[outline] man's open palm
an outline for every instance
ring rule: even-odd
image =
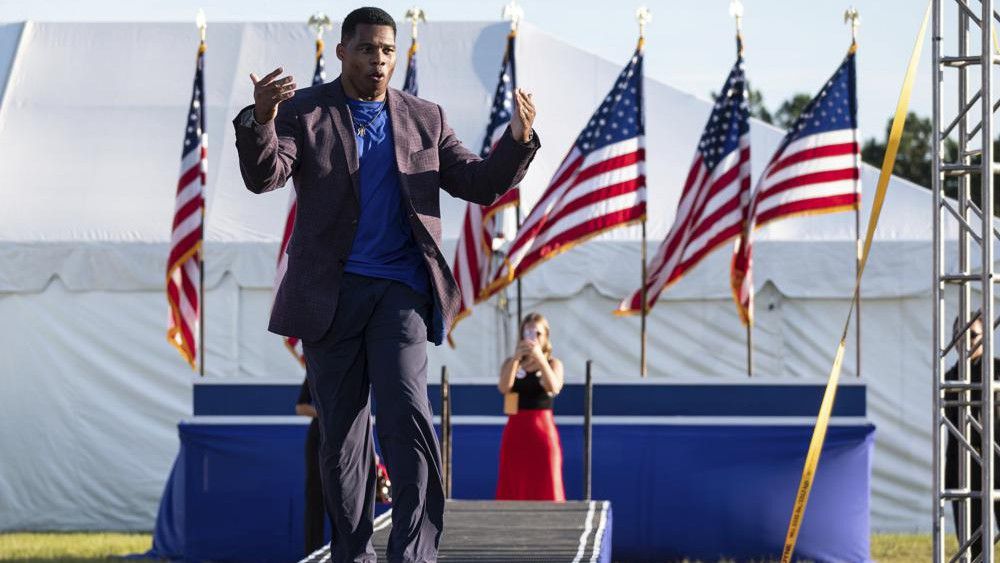
[[[269,122],[275,118],[280,103],[294,96],[296,86],[292,76],[278,78],[284,70],[280,67],[259,79],[254,73],[250,73],[250,78],[254,85],[254,97],[255,103],[254,116],[257,122],[263,124]]]
[[[536,113],[536,110],[532,100],[532,95],[519,87],[515,92],[515,110],[512,121],[510,122],[511,132],[515,139],[523,143],[528,143],[531,138],[531,133]]]

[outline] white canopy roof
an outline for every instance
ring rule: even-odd
[[[193,74],[198,32],[193,25],[176,23],[35,23],[0,25],[0,79],[7,78],[0,108],[0,166],[5,172],[0,197],[13,204],[0,207],[0,260],[9,266],[0,271],[0,291],[38,290],[56,275],[71,289],[154,289],[162,284],[182,137]],[[312,74],[313,35],[300,23],[218,23],[209,26],[206,68],[207,124],[209,139],[207,241],[209,286],[231,271],[241,285],[260,287],[272,284],[274,256],[288,197],[286,190],[256,197],[245,190],[239,174],[230,119],[251,100],[250,71],[261,73],[281,65],[304,85]],[[536,126],[543,145],[522,186],[525,211],[538,199],[569,146],[607,91],[630,53],[622,53],[621,61],[607,61],[565,43],[529,25],[524,25],[517,41],[518,84],[533,91],[539,111]],[[506,24],[435,22],[422,28],[419,73],[421,95],[442,105],[458,135],[475,151],[481,142],[507,29]],[[757,286],[771,279],[785,294],[842,296],[849,291],[853,266],[854,214],[843,213],[777,221],[758,231]],[[710,108],[710,102],[646,77],[649,244],[651,253],[672,224],[679,191]],[[909,293],[929,288],[929,275],[899,277],[899,272],[929,248],[931,207],[929,191],[894,177],[877,239],[904,243],[890,252],[875,252],[865,285],[873,295]],[[639,227],[615,230],[548,263],[526,280],[527,292],[569,294],[591,282],[601,293],[623,295],[637,285]],[[728,293],[727,250],[720,249],[663,298]],[[784,133],[756,120],[752,126],[753,171],[759,175]],[[465,203],[443,195],[444,238],[456,238]],[[863,167],[864,227],[878,170]],[[330,79],[337,74],[338,65],[331,48],[327,50]],[[828,62],[832,73],[842,55],[832,49]],[[623,251],[637,258],[624,261],[607,259]],[[646,57],[667,56],[649,44]],[[399,45],[409,43],[408,30],[400,29]],[[400,85],[404,72],[400,63],[393,84]],[[718,68],[720,85],[728,69]],[[809,91],[821,85],[801,85]]]

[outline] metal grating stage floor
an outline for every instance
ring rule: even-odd
[[[611,509],[609,501],[530,502],[526,501],[463,501],[449,500],[445,509],[445,528],[440,545],[438,561],[449,562],[609,562],[611,550]],[[373,543],[379,558],[383,560],[391,526],[391,510],[375,519]],[[326,563],[330,561],[329,545],[304,558],[301,563]]]

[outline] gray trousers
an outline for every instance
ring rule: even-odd
[[[376,473],[369,396],[373,387],[376,404],[376,424],[381,450],[392,484],[392,527],[386,555],[390,562],[435,562],[443,523],[444,501],[439,450],[427,393],[427,328],[431,314],[431,298],[395,281],[344,274],[336,314],[330,330],[319,341],[303,342],[308,379],[321,430],[320,462],[326,508],[333,524],[332,562],[376,562],[376,557],[372,543]]]

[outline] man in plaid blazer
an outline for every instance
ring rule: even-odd
[[[486,160],[462,146],[437,105],[387,87],[396,62],[395,23],[387,13],[376,8],[361,8],[346,16],[336,54],[342,63],[341,76],[332,82],[299,90],[280,68],[261,78],[253,75],[255,104],[242,110],[234,120],[241,171],[246,185],[254,194],[277,189],[291,179],[297,192],[297,212],[288,250],[288,269],[275,296],[269,330],[302,339],[309,383],[320,420],[324,497],[333,524],[332,561],[375,561],[371,540],[375,489],[369,397],[371,386],[378,405],[375,426],[393,486],[392,528],[387,553],[389,561],[435,561],[443,522],[444,499],[439,451],[426,391],[427,340],[440,344],[461,303],[456,283],[441,251],[440,191],[479,204],[488,205],[521,180],[540,144],[531,127],[536,113],[529,93],[517,90],[510,127]]]

